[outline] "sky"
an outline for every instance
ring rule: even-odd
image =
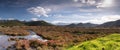
[[[29,21],[34,20],[32,21],[44,20],[51,23],[55,24],[60,23],[80,23],[80,22],[84,23],[88,23],[101,24],[105,22],[112,21],[114,21],[120,19],[120,9],[119,11],[120,5],[120,0],[0,0],[0,20],[13,20],[15,19],[23,21],[26,20],[24,21]]]

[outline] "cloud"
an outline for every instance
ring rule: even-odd
[[[89,22],[98,23],[102,23],[106,20],[101,19],[102,15],[103,16],[107,14],[113,14],[113,17],[115,13],[116,14],[118,14],[119,13],[120,15],[119,7],[120,9],[119,1],[120,3],[120,0],[113,0],[115,1],[111,0],[18,0],[8,1],[4,0],[4,3],[3,0],[0,0],[0,5],[5,4],[5,6],[10,6],[11,5],[16,6],[20,7],[18,6],[22,7],[22,9],[18,9],[21,11],[19,12],[24,12],[22,13],[17,13],[19,16],[19,14],[23,14],[25,13],[24,10],[21,10],[24,9],[25,7],[25,11],[27,7],[28,7],[27,11],[32,14],[38,16],[38,17],[42,17],[43,16],[49,18],[40,18],[48,21],[52,20],[50,21],[55,21],[68,22],[72,21],[75,22]],[[14,11],[17,12],[18,12],[18,10],[17,8],[7,8],[7,9],[11,9],[12,12],[13,10],[13,15],[15,14]],[[54,14],[62,14],[60,15],[56,15],[56,16],[54,19],[53,16],[52,17],[48,17],[48,16],[50,16]],[[6,10],[3,10],[4,8],[2,9],[1,8],[1,13],[5,14],[4,11]],[[33,18],[33,20],[37,20],[37,17],[35,18]],[[97,16],[93,18],[94,17],[89,17],[91,16],[93,16],[91,15]],[[71,15],[73,14],[81,14],[79,15]],[[116,7],[111,7],[114,5],[116,5]],[[27,16],[29,16],[29,14],[24,14]],[[101,14],[101,17],[99,15],[97,14]],[[92,15],[90,14],[91,12],[92,14]],[[8,13],[10,12],[5,12]],[[9,13],[8,15],[10,16]],[[83,15],[86,14],[88,15]],[[111,15],[106,15],[109,16]],[[103,21],[98,21],[101,20]],[[114,12],[114,14],[112,13]],[[57,22],[53,22],[55,23]],[[5,8],[6,9],[6,7]]]
[[[72,0],[75,2],[87,3],[87,1],[85,0]]]
[[[81,0],[82,3],[86,3],[86,0]]]
[[[114,5],[114,1],[112,0],[102,0],[102,2],[100,3],[98,3],[97,8],[101,8],[104,7],[102,8],[108,7],[112,7]]]
[[[106,4],[107,6],[110,5],[109,1],[101,0],[58,0],[60,1],[54,0],[48,0],[50,1],[47,0],[47,1],[41,4],[39,5],[41,6],[33,7],[31,7],[30,11],[28,12],[32,12],[31,13],[36,15],[39,16],[44,16],[48,17],[48,15],[50,12],[55,13],[57,12],[58,13],[63,13],[67,11],[72,11],[71,12],[72,13],[73,12],[78,12],[79,10],[79,13],[88,12],[98,12],[103,10],[104,12],[104,10],[107,12],[109,11],[109,10],[109,8],[107,10],[108,10],[108,11],[107,11],[106,10],[106,9],[102,9],[101,8],[101,7],[105,7]],[[37,11],[31,11],[31,9],[33,10],[37,10],[35,9],[39,10],[39,9],[42,10],[45,10],[45,11],[42,11],[43,12],[45,12],[47,13],[42,13],[41,12],[40,10],[40,12],[40,13],[36,12]],[[49,9],[50,11],[49,12],[47,11],[46,10],[46,9]],[[53,9],[52,10],[51,12],[51,9]],[[73,11],[70,10],[75,10]],[[113,10],[110,10],[110,12],[111,11]],[[41,7],[39,8],[37,7]],[[71,13],[69,12],[67,12],[69,13]]]
[[[98,17],[90,20],[84,21],[86,22],[95,23],[96,24],[100,24],[111,21],[115,21],[120,19],[120,15],[105,15],[107,16]]]
[[[74,2],[78,2],[80,0],[73,0]]]
[[[79,22],[85,23],[89,23],[100,24],[111,21],[115,21],[120,19],[120,15],[106,15],[100,16],[94,17],[96,16],[90,16],[88,17],[75,14],[66,16],[62,15],[58,15],[58,17],[56,14],[56,19],[50,22],[54,24],[61,23],[81,23]]]
[[[88,0],[87,3],[92,5],[96,4],[96,1],[94,0]]]
[[[68,22],[70,21],[65,21],[55,20],[57,21],[52,21],[53,24],[64,23],[68,24],[73,23],[81,23],[78,21],[74,21]]]
[[[0,18],[1,21],[3,19],[1,18]]]
[[[36,18],[31,18],[32,21],[38,21],[40,19]]]
[[[8,18],[8,20],[16,20],[13,18]]]
[[[80,12],[99,12],[103,11],[103,9],[99,9],[93,8],[95,9],[79,9]]]
[[[39,16],[37,17],[43,16],[48,17],[48,15],[51,11],[52,10],[48,8],[44,8],[40,6],[36,6],[38,7],[32,7],[27,9],[29,12],[33,14]]]
[[[75,2],[79,2],[85,4],[83,3],[87,4],[91,4],[91,5],[96,3],[96,0],[72,0]]]
[[[78,23],[83,22],[87,20],[89,20],[95,18],[90,16],[88,17],[82,16],[78,14],[65,15],[57,14],[59,15],[55,15],[54,18],[55,18],[51,23],[55,24],[58,23]],[[88,15],[87,13],[86,15]]]

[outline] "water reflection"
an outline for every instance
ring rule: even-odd
[[[0,35],[0,50],[6,50],[6,48],[16,43],[14,42],[16,41],[8,41],[8,40],[10,37],[6,35]]]
[[[44,40],[41,36],[38,36],[35,32],[31,31],[30,32],[29,30],[30,34],[26,36],[10,36],[4,35],[2,34],[4,33],[0,33],[1,34],[3,35],[1,35],[0,36],[0,50],[6,50],[6,48],[16,43],[14,42],[16,41],[10,41],[7,39],[10,39],[12,37],[13,38],[17,38],[18,39],[22,38],[30,40],[35,39],[40,40],[44,42],[48,40]]]
[[[43,40],[43,38],[39,36],[34,32],[33,31],[29,31],[30,33],[30,35],[25,36],[25,39],[30,39],[28,40],[32,39],[36,39]]]

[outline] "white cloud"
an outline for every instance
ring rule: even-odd
[[[92,5],[96,4],[96,1],[94,0],[88,0],[87,3]]]
[[[3,19],[1,18],[0,18],[1,21]]]
[[[85,0],[81,0],[82,3],[86,3],[86,1]]]
[[[49,17],[48,16],[48,15],[51,10],[52,9],[47,8],[43,8],[43,7],[38,6],[36,7],[32,7],[27,9],[29,12],[40,17],[41,16]]]
[[[38,21],[40,19],[36,18],[31,18],[32,21]]]
[[[112,7],[114,5],[114,1],[112,0],[102,0],[102,2],[100,3],[98,3],[97,8],[99,8],[104,7],[102,8],[107,7]]]
[[[57,14],[59,15],[54,15],[55,18],[57,18],[50,23],[54,23],[52,24],[61,23],[76,23],[85,22],[83,21],[88,20],[94,18],[90,16],[88,17],[82,16],[78,14],[65,15]],[[86,15],[88,15],[87,13]],[[90,13],[90,15],[91,15],[91,14]]]
[[[79,9],[80,12],[99,12],[104,10],[102,9],[98,9],[94,8],[96,9]]]
[[[13,18],[8,18],[8,20],[16,20]]]
[[[80,0],[73,0],[74,2],[78,2]]]
[[[68,16],[58,15],[58,18],[56,14],[56,18],[57,17],[55,21],[54,19],[51,23],[55,24],[58,23],[81,23],[79,22],[85,23],[89,23],[100,24],[111,21],[115,21],[120,19],[120,15],[107,15],[95,17],[96,16],[91,16],[87,17],[78,15],[76,14],[75,14]]]
[[[64,23],[70,24],[71,23],[80,23],[80,21],[68,21],[62,20],[64,21],[58,20],[54,21],[52,21],[53,24]]]
[[[54,16],[52,17],[59,18],[64,18],[64,16],[60,14],[56,14],[51,16]]]
[[[72,0],[75,2],[81,2],[81,5],[94,6],[96,6],[98,8],[102,8],[113,7],[115,3],[115,1],[113,0],[99,0],[99,2],[96,0]]]
[[[82,4],[83,3],[84,3],[92,5],[96,4],[96,0],[80,0]],[[77,0],[73,0],[77,2],[79,1]]]
[[[105,16],[104,16],[96,18],[89,20],[88,20],[84,22],[89,22],[97,24],[101,24],[106,22],[119,20],[120,19],[120,15],[107,15]]]

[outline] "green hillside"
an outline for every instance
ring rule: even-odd
[[[120,34],[113,34],[102,38],[100,38],[93,40],[84,42],[76,46],[71,47],[65,50],[120,50]]]
[[[54,26],[52,24],[44,21],[27,21],[29,22],[24,21],[14,20],[0,20],[0,26]]]
[[[24,26],[26,25],[22,22],[17,20],[0,20],[0,26]]]

